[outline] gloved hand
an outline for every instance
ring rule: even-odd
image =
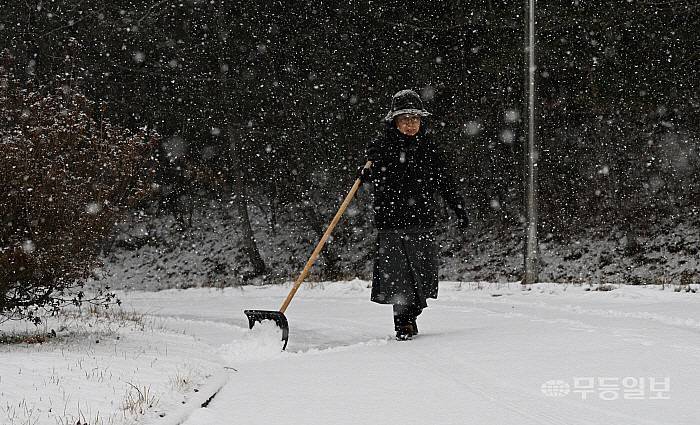
[[[382,150],[378,141],[376,140],[372,140],[368,145],[365,152],[366,153],[366,157],[368,160],[375,161],[380,158]]]
[[[365,183],[371,179],[371,168],[364,168],[364,165],[359,167],[358,168],[357,172],[355,177],[360,179],[361,183]]]

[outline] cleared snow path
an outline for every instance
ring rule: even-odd
[[[588,292],[581,287],[541,284],[524,293],[518,285],[441,283],[441,295],[419,319],[420,336],[411,342],[395,342],[392,337],[391,307],[370,303],[366,281],[325,283],[301,289],[287,312],[291,330],[288,352],[280,353],[274,329],[248,330],[243,308],[276,309],[289,287],[272,287],[219,290],[197,289],[125,294],[124,298],[134,309],[161,317],[164,325],[197,337],[204,348],[217,354],[228,372],[226,382],[206,408],[193,408],[184,415],[176,415],[183,424],[391,424],[606,424],[665,425],[696,424],[700,409],[695,396],[700,393],[700,375],[697,364],[700,359],[700,295],[674,292],[658,288],[624,287],[608,292]],[[154,423],[172,423],[173,415],[168,415]]]

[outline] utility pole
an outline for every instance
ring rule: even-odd
[[[524,272],[522,283],[526,285],[536,283],[538,279],[538,267],[539,263],[538,254],[537,229],[537,186],[536,186],[538,151],[536,143],[536,125],[535,121],[536,111],[535,103],[536,99],[536,92],[535,77],[536,73],[535,50],[536,41],[535,36],[535,10],[536,0],[527,0],[528,12],[526,60],[528,69],[527,76],[527,101],[528,123],[528,136],[526,149],[524,149],[525,159],[525,201],[527,224],[525,239]]]

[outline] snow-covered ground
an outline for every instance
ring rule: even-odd
[[[276,309],[290,287],[278,286],[213,289],[209,288],[123,293],[124,313],[72,316],[48,322],[45,332],[55,329],[58,335],[41,343],[17,343],[0,345],[0,423],[5,424],[99,424],[143,423],[148,424],[365,424],[388,423],[415,424],[645,424],[676,425],[697,423],[700,412],[696,397],[700,392],[700,296],[690,292],[673,292],[673,288],[624,286],[605,292],[587,291],[585,286],[541,284],[523,292],[518,284],[441,283],[441,295],[419,319],[420,335],[411,342],[398,342],[392,339],[391,308],[369,302],[368,282],[356,281],[305,285],[287,311],[291,331],[288,350],[281,353],[276,328],[265,325],[248,331],[243,308]],[[25,337],[17,330],[15,339]]]

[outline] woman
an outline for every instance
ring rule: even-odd
[[[448,174],[445,160],[430,137],[426,118],[431,114],[424,109],[419,95],[411,90],[402,90],[393,96],[391,109],[385,118],[384,134],[370,142],[367,151],[367,159],[373,161],[372,168],[361,175],[362,181],[371,181],[374,186],[374,200],[375,224],[378,230],[377,251],[374,263],[371,301],[378,303],[393,305],[395,331],[397,340],[409,340],[418,333],[416,318],[427,305],[426,298],[436,298],[438,290],[438,254],[435,238],[435,229],[438,219],[439,205],[434,195],[439,193],[450,208],[456,213],[460,227],[467,226],[467,218],[462,199],[457,193],[454,183]]]

